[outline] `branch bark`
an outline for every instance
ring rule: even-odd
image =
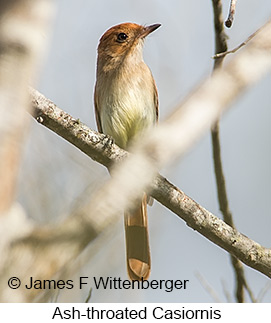
[[[225,26],[229,28],[231,27],[234,19],[234,15],[235,13],[237,0],[231,0],[229,12],[227,19],[225,22]]]
[[[244,41],[239,45],[233,49],[231,50],[224,50],[226,51],[216,53],[212,58],[216,59],[219,58],[225,57],[226,55],[235,53],[236,52],[248,43],[251,39],[255,37],[257,33],[259,33],[261,29],[265,27],[265,25],[262,26],[252,34]]]
[[[226,186],[226,182],[223,168],[221,152],[220,135],[220,127],[219,120],[216,121],[211,130],[212,140],[213,158],[217,189],[217,192],[220,210],[222,212],[224,221],[229,225],[234,228],[234,223],[232,214],[229,206],[228,197]],[[214,21],[215,37],[215,54],[223,52],[227,52],[227,38],[224,30],[222,12],[222,4],[221,0],[213,0]],[[236,298],[239,303],[244,302],[244,288],[246,287],[252,300],[255,300],[246,281],[244,269],[242,263],[235,256],[231,255],[231,262],[235,273],[236,281]],[[236,1],[231,1],[231,5],[230,14],[227,21],[228,22],[227,26],[230,27],[232,23],[235,10]],[[225,56],[220,56],[215,59],[213,70],[214,71],[222,67],[223,61]]]

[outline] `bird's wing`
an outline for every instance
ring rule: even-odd
[[[99,109],[98,97],[96,87],[95,85],[94,98],[95,114],[97,127],[99,132],[103,133],[102,128],[100,116]]]

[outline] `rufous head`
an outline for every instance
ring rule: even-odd
[[[133,23],[123,23],[112,27],[105,32],[101,38],[99,43],[98,50],[98,64],[102,63],[104,71],[106,71],[106,66],[116,68],[118,64],[122,62],[127,55],[140,54],[142,55],[142,50],[143,42],[144,38],[162,25],[158,24],[154,24],[149,26],[144,26]]]

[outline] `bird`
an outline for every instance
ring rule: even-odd
[[[158,113],[159,113],[157,88],[151,71],[145,63],[143,59],[143,46],[145,38],[151,33],[161,26],[161,24],[154,24],[146,26],[128,22],[116,25],[108,29],[99,40],[94,97],[95,114],[98,131],[112,138],[117,145],[123,149],[128,150],[132,143],[135,139],[142,138],[145,131],[155,126],[158,121]],[[134,207],[124,211],[124,222],[126,242],[126,259],[128,275],[131,280],[144,280],[148,279],[151,269],[151,260],[149,242],[147,210],[147,203],[151,199],[143,192],[141,201],[135,203]]]

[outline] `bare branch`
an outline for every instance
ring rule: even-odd
[[[257,298],[257,302],[262,302],[266,293],[271,289],[271,283],[270,280],[267,284],[266,282],[266,285],[261,289]]]
[[[227,20],[225,22],[225,26],[229,28],[231,27],[234,19],[234,15],[235,13],[237,0],[231,0],[229,12]]]
[[[224,29],[223,22],[222,8],[222,4],[221,0],[212,0],[213,6],[214,23],[215,39],[215,53],[218,53],[227,51],[227,36]],[[221,66],[223,59],[217,59],[214,64],[214,69]]]
[[[166,180],[161,177],[157,177],[152,187],[152,196],[157,200],[164,205],[181,218],[191,227],[213,242],[221,247],[249,266],[263,273],[269,277],[271,277],[271,249],[264,248],[244,235],[243,235],[220,219],[205,209],[190,198],[181,191]]]
[[[261,27],[252,34],[243,42],[239,45],[233,49],[228,51],[221,52],[214,55],[212,58],[215,59],[224,57],[229,54],[234,53],[244,46],[260,32],[265,25]]]
[[[200,272],[196,272],[196,277],[197,277],[199,281],[202,286],[206,291],[212,298],[214,301],[215,302],[220,303],[221,301],[219,297],[214,289],[209,283],[202,275]]]
[[[64,111],[59,108],[51,101],[34,89],[30,88],[30,92],[33,110],[33,116],[38,122],[64,138],[83,152],[94,160],[102,164],[108,168],[112,163],[120,160],[127,156],[129,154],[115,145],[107,145],[109,138],[105,135],[90,129],[78,120],[74,118]]]
[[[232,227],[234,228],[234,223],[231,211],[230,210],[223,167],[221,154],[220,135],[220,129],[219,120],[213,125],[211,131],[212,141],[213,157],[218,199],[221,212],[222,212],[224,221]],[[227,50],[227,41],[224,33],[224,29],[222,17],[222,4],[221,0],[213,0],[214,22],[215,36],[216,46],[215,50],[217,54],[221,50],[226,53]],[[234,271],[235,271],[237,287],[236,288],[236,299],[240,302],[244,302],[244,293],[245,279],[244,269],[242,263],[238,259],[231,255],[231,261]],[[221,68],[224,58],[224,56],[214,62],[213,72],[219,68]],[[231,1],[231,6],[233,3],[235,8],[235,1]]]

